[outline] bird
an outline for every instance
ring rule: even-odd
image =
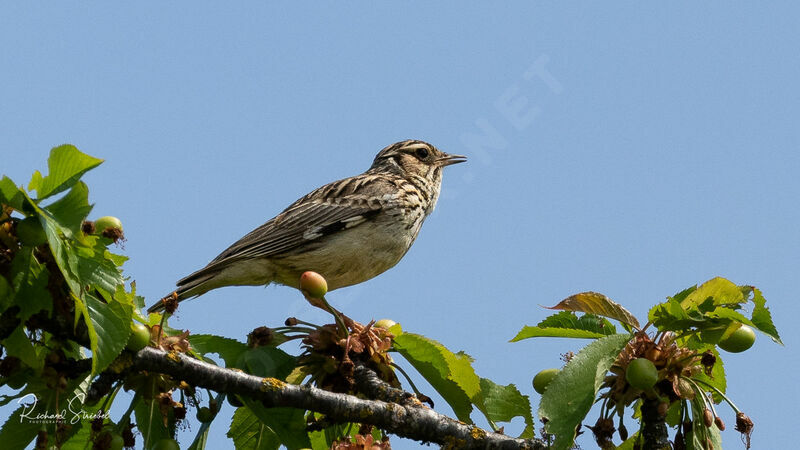
[[[466,161],[466,156],[446,153],[421,140],[404,140],[385,147],[376,155],[369,169],[358,175],[332,182],[316,189],[297,200],[276,216],[239,239],[202,268],[179,280],[176,290],[148,309],[150,313],[164,311],[167,298],[181,301],[199,296],[213,289],[229,286],[279,284],[299,289],[300,276],[307,271],[317,272],[326,279],[329,291],[367,281],[396,265],[408,251],[416,239],[423,223],[434,209],[440,193],[443,168]]]

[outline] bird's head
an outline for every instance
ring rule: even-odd
[[[405,140],[388,146],[381,150],[375,158],[368,172],[387,172],[396,173],[405,177],[421,177],[430,181],[437,182],[441,180],[441,171],[446,166],[466,161],[466,156],[449,154],[439,150],[431,144],[418,140]]]

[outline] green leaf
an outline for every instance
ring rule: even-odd
[[[65,434],[65,439],[73,444],[69,445],[65,443],[60,450],[86,450],[86,444],[91,433],[91,417],[97,417],[98,412],[102,407],[102,402],[92,405],[87,405],[83,403],[87,396],[90,389],[92,378],[89,372],[84,379],[78,379],[71,383],[70,386],[75,386],[72,392],[67,409],[74,413],[70,422],[72,426]]]
[[[108,250],[96,237],[89,237],[86,242],[93,243],[93,247],[77,242],[73,245],[68,244],[68,253],[67,258],[71,273],[76,274],[81,286],[89,285],[100,288],[109,293],[115,292],[117,286],[124,283],[124,278],[114,261],[107,257]]]
[[[226,367],[234,367],[240,356],[250,348],[247,345],[237,340],[209,334],[189,335],[189,341],[193,350],[197,353],[204,355],[212,353],[216,353],[224,360]]]
[[[613,324],[606,319],[592,314],[585,314],[579,318],[574,312],[568,311],[562,311],[543,320],[536,326],[525,326],[510,342],[515,342],[524,339],[535,337],[597,338],[616,333],[616,329]]]
[[[394,348],[424,377],[452,408],[457,418],[463,422],[471,424],[470,414],[472,410],[472,399],[476,397],[480,391],[480,380],[472,368],[469,356],[462,354],[454,354],[438,342],[416,334],[406,332],[394,339]]]
[[[687,295],[680,303],[686,309],[692,306],[697,306],[701,304],[709,298],[713,298],[714,305],[745,303],[746,299],[741,288],[725,278],[717,277],[704,283]]]
[[[10,306],[15,294],[12,286],[4,276],[0,275],[0,313],[3,312]]]
[[[715,309],[707,313],[706,316],[713,319],[721,319],[721,322],[727,325],[733,322],[739,322],[752,327],[755,327],[751,320],[749,319],[741,313],[730,308],[723,306]]]
[[[24,448],[36,438],[38,431],[45,427],[52,437],[55,426],[55,420],[49,419],[58,414],[62,414],[66,424],[76,423],[82,418],[80,396],[84,394],[89,385],[88,378],[80,378],[70,381],[64,390],[42,389],[30,393],[20,399],[22,406],[11,415],[0,430],[0,441],[3,449]],[[39,420],[44,416],[44,424]]]
[[[227,436],[232,439],[237,450],[267,450],[278,449],[281,443],[278,437],[270,428],[265,425],[247,408],[242,407],[237,409],[234,414]]]
[[[260,422],[268,427],[277,437],[280,442],[290,449],[298,449],[311,447],[311,445],[306,428],[305,414],[303,410],[298,409],[281,407],[275,408],[266,408],[260,401],[256,401],[246,398],[242,398],[247,408],[257,417]]]
[[[617,450],[634,450],[634,445],[639,437],[639,433],[637,430],[636,432],[614,449]]]
[[[21,416],[26,415],[30,417],[31,415],[35,416],[37,413],[32,413],[30,407],[22,406],[11,414],[5,422],[0,430],[0,441],[3,445],[3,448],[14,449],[25,449],[36,437],[42,425],[33,420],[29,420]],[[31,403],[27,401],[24,403]]]
[[[568,449],[573,444],[576,428],[583,420],[590,410],[606,374],[620,352],[632,337],[628,334],[617,334],[598,339],[585,347],[564,367],[548,386],[540,402],[539,415],[547,420],[546,429],[548,433],[555,435],[554,449]]]
[[[124,283],[124,279],[117,266],[120,261],[120,257],[111,254],[101,240],[94,236],[84,236],[80,233],[75,233],[67,226],[61,223],[49,210],[41,208],[37,205],[33,205],[34,211],[38,216],[47,236],[49,245],[54,258],[73,294],[79,298],[83,295],[84,287],[90,285],[111,293],[115,292],[117,286]],[[76,196],[65,196],[68,201],[55,209],[69,206],[80,207],[75,199],[83,196],[82,188],[78,188]],[[72,222],[66,225],[74,225],[75,218],[73,216]]]
[[[309,437],[311,444],[311,449],[316,450],[328,450],[331,446],[326,437],[326,433],[323,431],[313,431],[309,433]]]
[[[752,322],[755,328],[756,328],[767,335],[775,342],[781,345],[783,345],[776,328],[772,320],[770,311],[765,305],[766,301],[759,289],[753,288],[754,295],[752,301],[754,302],[755,306],[752,313]]]
[[[157,400],[146,400],[139,398],[138,402],[134,408],[136,427],[142,434],[144,442],[143,448],[149,448],[161,439],[168,438],[173,438],[172,434],[164,424],[164,419],[162,415]],[[168,425],[174,424],[174,418],[170,408],[169,416],[166,421]]]
[[[19,317],[23,322],[33,315],[43,310],[50,311],[52,307],[52,298],[47,288],[49,276],[49,272],[44,265],[39,263],[34,256],[34,248],[25,247],[18,251],[13,260],[11,266],[12,287],[16,294],[13,303],[20,307]]]
[[[667,302],[654,306],[650,311],[648,315],[649,320],[657,327],[659,331],[688,331],[694,327],[703,328],[714,327],[718,327],[719,323],[710,321],[710,318],[698,310],[695,306],[691,305],[687,306],[688,310],[680,302],[675,299],[669,299]]]
[[[279,349],[272,347],[256,347],[248,350],[242,353],[239,359],[236,363],[235,367],[245,370],[247,373],[261,377],[271,377],[280,379],[284,379],[291,373],[295,366],[296,362],[296,358]]]
[[[624,324],[637,329],[641,329],[638,320],[626,309],[603,294],[592,292],[585,292],[570,296],[549,309],[573,311],[589,313],[614,319]]]
[[[724,368],[723,360],[720,354],[714,346],[708,347],[697,349],[699,351],[711,350],[716,358],[715,364],[712,369],[710,376],[702,372],[699,374],[693,376],[693,378],[698,379],[706,383],[719,389],[722,393],[726,393],[726,376]],[[711,392],[715,403],[719,403],[724,400],[719,394],[709,389],[705,389],[710,392]],[[704,384],[699,384],[700,387],[705,388]]]
[[[512,384],[505,386],[498,385],[486,378],[480,379],[482,401],[483,405],[481,409],[490,422],[509,422],[515,417],[521,417],[525,420],[526,426],[519,438],[534,438],[534,426],[529,397],[521,394],[517,388]]]
[[[32,179],[27,190],[37,191],[37,198],[41,200],[66,190],[73,186],[85,172],[101,164],[103,160],[92,157],[81,152],[74,146],[66,144],[61,146],[53,148],[48,159],[48,175],[43,177],[39,171],[34,172]]]
[[[553,328],[533,326],[525,326],[520,331],[510,342],[514,342],[529,338],[540,337],[557,337],[568,338],[591,339],[597,339],[606,335],[590,331],[566,328]]]
[[[4,176],[0,181],[0,203],[7,205],[19,211],[24,211],[30,209],[28,203],[29,201],[24,194],[14,182],[8,176]]]
[[[72,435],[60,448],[60,450],[86,450],[90,447],[86,444],[90,442],[92,434],[91,425],[84,425],[81,421],[71,426],[74,428],[69,431],[73,431],[76,426],[78,428]]]
[[[69,191],[65,196],[43,208],[51,214],[54,220],[64,227],[70,230],[73,234],[77,235],[80,230],[82,224],[92,209],[92,205],[88,203],[88,188],[86,184],[82,182],[78,182]]]
[[[1,341],[3,346],[7,354],[18,358],[28,366],[38,370],[43,367],[43,357],[40,353],[47,350],[40,347],[34,347],[30,338],[26,335],[23,327],[19,326],[5,339]]]
[[[760,291],[752,286],[738,286],[722,278],[714,278],[696,289],[684,291],[683,299],[673,298],[652,308],[648,315],[649,319],[660,331],[671,330],[680,334],[689,332],[693,329],[700,330],[703,342],[715,344],[734,329],[730,326],[735,323],[742,323],[762,331],[776,342],[782,344]],[[752,319],[748,319],[741,311],[741,303],[747,302],[751,295],[755,306],[752,315]]]
[[[89,333],[92,353],[92,373],[97,374],[106,368],[121,352],[125,347],[131,332],[130,325],[132,318],[132,306],[113,301],[109,303],[105,303],[88,293],[85,297],[85,307],[83,313]]]

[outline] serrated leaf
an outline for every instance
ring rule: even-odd
[[[510,342],[516,342],[525,339],[537,337],[559,337],[568,338],[591,339],[599,338],[605,336],[605,334],[584,330],[579,330],[567,328],[552,328],[533,326],[525,326],[520,331]]]
[[[543,320],[536,326],[525,326],[510,342],[515,342],[524,339],[535,337],[555,337],[578,338],[597,338],[616,333],[616,327],[606,319],[592,314],[585,314],[579,318],[575,313],[569,311],[562,311]]]
[[[754,295],[752,301],[754,302],[755,306],[752,313],[752,322],[755,327],[756,328],[770,337],[775,342],[781,345],[783,345],[776,328],[772,320],[771,314],[769,310],[765,305],[766,301],[759,289],[753,288]]]
[[[666,302],[656,305],[649,311],[648,318],[660,331],[677,331],[689,329],[703,322],[702,316],[699,318],[691,317],[678,300],[671,298]]]
[[[74,237],[72,231],[57,222],[50,212],[38,206],[23,192],[24,197],[30,202],[33,211],[38,217],[42,225],[46,235],[51,252],[66,282],[75,296],[80,296],[82,292],[82,283],[76,271],[71,270],[70,264],[70,260],[76,258],[76,252],[68,238]]]
[[[88,329],[92,353],[92,373],[97,374],[106,368],[121,352],[125,347],[131,332],[130,325],[132,318],[132,306],[113,301],[109,303],[104,303],[92,295],[87,294],[84,301],[85,307],[82,312]]]
[[[683,301],[688,295],[695,291],[698,287],[697,285],[694,285],[688,288],[687,288],[676,294],[672,297],[667,298],[669,299],[670,298],[675,300],[679,302]]]
[[[118,285],[124,284],[124,277],[114,262],[106,257],[107,248],[95,238],[91,237],[86,242],[93,243],[93,247],[86,246],[82,243],[67,243],[69,251],[67,258],[71,273],[77,275],[79,281],[81,286],[90,285],[100,288],[107,292],[115,292]]]
[[[237,409],[234,414],[231,423],[227,436],[233,440],[236,450],[271,450],[280,448],[280,441],[277,436],[270,428],[265,425],[247,408],[242,407]]]
[[[505,386],[501,386],[486,378],[480,378],[481,390],[481,394],[483,406],[482,411],[490,422],[509,422],[516,417],[521,417],[524,419],[526,426],[519,438],[533,438],[535,433],[534,430],[534,425],[529,397],[521,394],[519,390],[512,384]]]
[[[684,309],[688,309],[693,306],[698,306],[708,299],[713,298],[713,305],[732,304],[737,304],[747,301],[740,287],[725,278],[720,277],[716,277],[702,284],[696,289],[689,294],[680,302]]]
[[[640,327],[638,320],[626,309],[606,296],[602,294],[594,292],[585,292],[570,296],[549,309],[564,310],[589,313],[610,318],[632,327],[638,330]]]
[[[80,181],[73,186],[65,196],[45,207],[45,208],[59,224],[68,229],[74,234],[78,234],[82,224],[92,209],[93,206],[88,203],[88,186],[84,183]]]
[[[472,423],[470,416],[472,409],[472,399],[480,390],[480,380],[471,367],[469,357],[463,354],[459,355],[453,353],[438,342],[416,334],[406,332],[394,339],[394,348],[424,377],[452,408],[457,418],[466,423]]]
[[[197,335],[190,335],[188,339],[193,350],[202,355],[206,355],[212,353],[216,353],[224,360],[226,367],[234,367],[240,356],[250,348],[247,345],[237,340],[209,334],[201,334]]]
[[[66,144],[61,146],[53,148],[48,159],[48,175],[43,177],[39,170],[35,172],[29,185],[28,190],[37,192],[38,201],[69,189],[77,182],[84,173],[102,163],[102,159],[95,158],[81,152],[74,146]]]
[[[616,334],[616,328],[610,321],[602,317],[592,314],[584,314],[579,317],[573,312],[569,311],[563,311],[544,319],[537,325],[541,327],[551,327],[570,328],[593,331],[605,335]]]
[[[576,428],[583,420],[590,410],[606,374],[620,352],[632,337],[628,334],[617,334],[598,339],[585,347],[564,367],[548,386],[540,402],[539,415],[547,420],[546,429],[548,433],[555,435],[555,441],[552,448],[558,450],[566,450],[574,443]]]
[[[749,319],[741,313],[732,309],[725,307],[718,307],[712,311],[707,314],[707,317],[715,319],[724,319],[731,322],[739,322],[752,327],[756,327],[755,326],[750,319]]]

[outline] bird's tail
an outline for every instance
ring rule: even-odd
[[[198,296],[214,288],[213,281],[220,271],[218,268],[207,267],[193,273],[177,282],[177,289],[163,298],[146,310],[149,313],[160,313],[170,309],[174,310],[178,302]],[[169,307],[172,303],[174,306]]]

